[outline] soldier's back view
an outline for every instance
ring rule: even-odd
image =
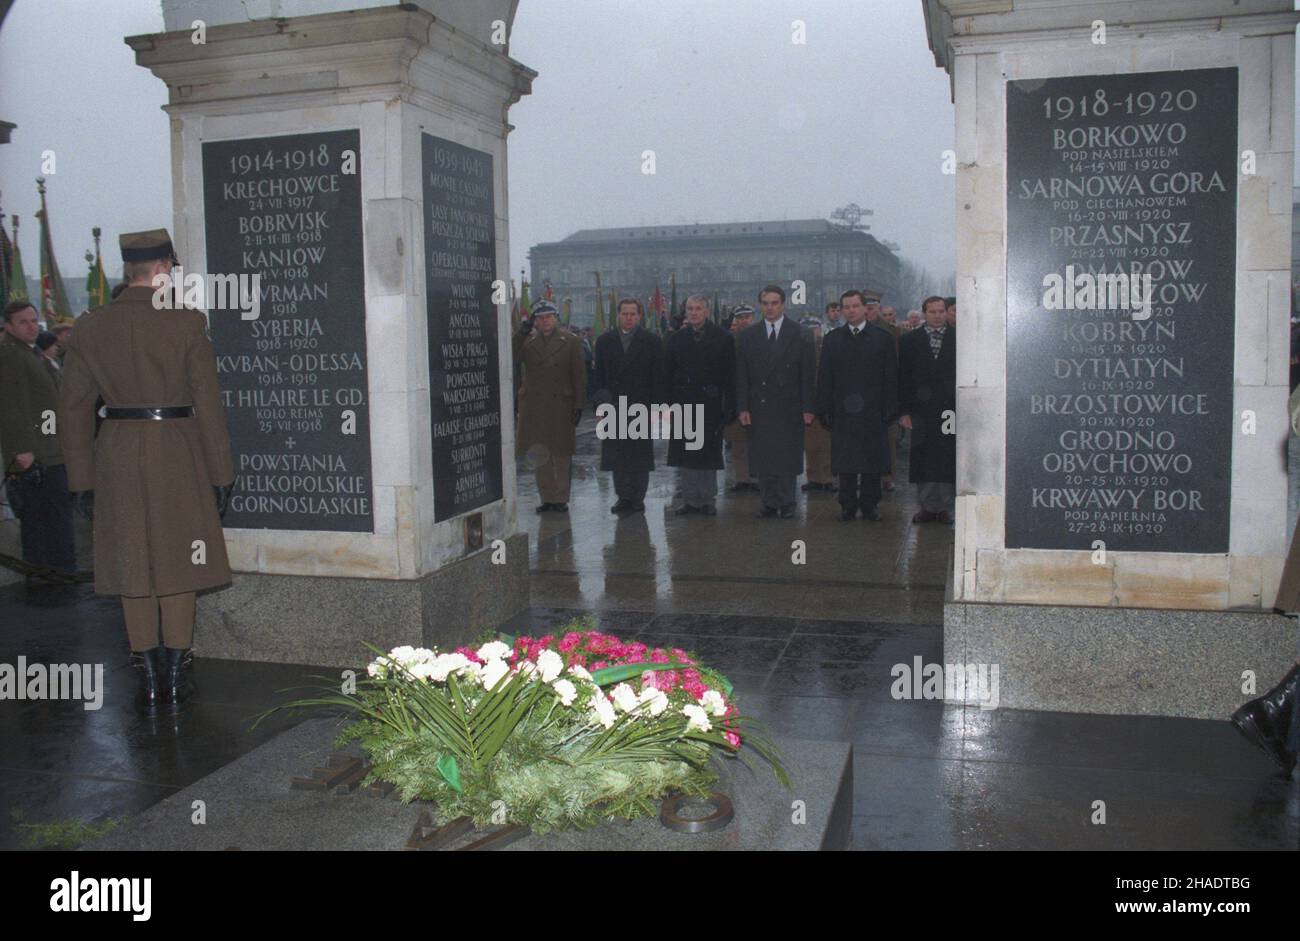
[[[216,362],[203,313],[192,309],[155,307],[153,277],[170,273],[175,260],[169,235],[164,229],[120,236],[127,287],[115,300],[80,317],[67,349],[59,421],[71,491],[93,491],[93,514],[96,593],[120,595],[130,645],[144,671],[140,708],[147,715],[178,711],[192,692],[189,674],[196,592],[228,583],[231,577],[218,508],[234,478],[224,411],[218,388]],[[106,418],[96,438],[94,409],[97,396],[103,398]],[[214,500],[214,485],[224,491]]]

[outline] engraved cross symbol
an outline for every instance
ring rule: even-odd
[[[291,449],[295,446],[295,441],[293,437],[289,437],[286,441],[286,446]]]

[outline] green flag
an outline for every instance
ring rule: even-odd
[[[41,203],[41,208],[38,213],[41,225],[40,244],[40,270],[42,295],[40,309],[47,325],[71,322],[72,316],[61,276],[54,253],[45,197],[44,178],[37,180]]]
[[[571,321],[572,298],[566,297],[563,302],[563,322],[566,327],[570,325]]]
[[[13,216],[12,258],[9,271],[7,301],[28,299],[25,274],[21,256],[19,240],[19,217]]]
[[[102,263],[100,252],[100,244],[101,230],[98,226],[92,229],[95,246],[95,254],[86,253],[86,259],[90,265],[86,286],[88,297],[88,308],[93,309],[107,304],[110,298],[110,292]]]
[[[606,328],[605,309],[605,304],[600,272],[594,272],[596,279],[596,299],[595,312],[593,322],[593,334],[598,336],[604,332]]]

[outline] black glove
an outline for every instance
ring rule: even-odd
[[[219,517],[224,517],[232,493],[234,488],[234,483],[226,485],[213,485],[214,496]]]
[[[76,507],[78,512],[87,520],[93,522],[94,514],[94,490],[89,490],[78,493]]]
[[[832,417],[829,415],[818,415],[817,419],[820,425],[828,432],[832,431],[833,421]]]
[[[583,413],[583,409],[573,409],[573,421],[575,428],[579,425],[581,421]]]
[[[526,336],[532,331],[534,325],[532,319],[523,319],[520,324],[519,331],[521,335]]]
[[[671,322],[673,330],[680,330],[683,326],[685,322],[685,313],[680,313],[675,315],[671,318]]]

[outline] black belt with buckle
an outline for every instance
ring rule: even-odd
[[[181,419],[193,417],[193,406],[169,406],[165,407],[128,407],[122,408],[104,407],[104,418],[112,420],[154,420]]]

